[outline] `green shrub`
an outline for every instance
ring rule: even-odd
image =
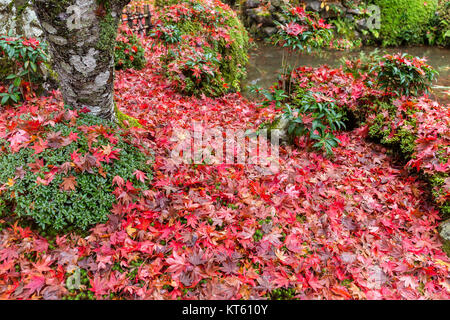
[[[111,212],[112,205],[124,196],[121,189],[112,181],[116,176],[133,184],[125,187],[124,192],[139,194],[148,187],[135,176],[136,169],[143,172],[151,179],[150,157],[127,139],[125,132],[114,124],[90,115],[82,114],[78,116],[76,112],[67,110],[38,118],[30,114],[22,114],[17,120],[17,127],[0,139],[0,187],[0,200],[14,206],[17,217],[30,218],[41,228],[60,231],[69,228],[85,230],[98,223],[106,222]],[[53,121],[55,126],[48,125],[49,121]],[[17,138],[21,137],[19,144]]]
[[[145,51],[142,44],[138,38],[126,25],[122,25],[119,29],[118,35],[115,47],[115,65],[116,69],[133,69],[140,70],[144,68],[146,64]]]
[[[0,36],[0,82],[7,84],[7,91],[0,93],[0,105],[17,103],[26,99],[26,97],[41,89],[41,85],[44,80],[46,69],[45,64],[48,63],[48,57],[45,51],[45,46],[35,39],[16,38]]]
[[[293,143],[296,137],[305,137],[307,142],[311,142],[314,148],[324,151],[329,155],[333,155],[333,149],[339,145],[340,141],[334,134],[338,131],[345,129],[345,112],[337,106],[334,100],[318,93],[316,94],[302,88],[296,88],[292,95],[288,96],[283,90],[275,88],[271,91],[261,90],[257,91],[263,94],[265,98],[262,104],[263,108],[272,105],[277,108],[283,109],[283,113],[275,121],[268,125],[269,131],[283,129],[279,127],[281,123],[285,123],[284,125],[288,136]]]
[[[306,51],[310,52],[310,51],[328,46],[332,37],[331,25],[326,23],[323,19],[319,19],[318,15],[312,12],[305,11],[303,7],[290,7],[283,10],[282,16],[284,21],[283,23],[276,22],[278,28],[278,32],[272,36],[274,43],[293,50]]]
[[[440,0],[436,14],[430,23],[429,29],[427,35],[428,40],[431,45],[450,46],[450,2],[447,0]]]
[[[381,102],[374,108],[372,108],[373,114],[368,123],[369,130],[368,135],[372,138],[384,145],[396,151],[405,159],[409,160],[413,154],[416,148],[416,127],[417,129],[416,120],[413,116],[415,112],[414,109],[402,111],[390,103]],[[398,127],[395,127],[397,119],[405,119],[402,126]]]
[[[381,88],[387,92],[394,93],[398,95],[404,95],[408,96],[413,95],[417,96],[429,92],[432,82],[436,77],[438,73],[422,59],[403,53],[405,54],[386,55],[381,59],[379,65],[372,69],[377,72],[377,81]]]
[[[219,96],[231,91],[238,91],[240,87],[240,81],[244,78],[246,71],[245,67],[248,61],[248,34],[235,13],[226,5],[219,1],[205,0],[183,0],[172,6],[163,6],[156,10],[155,22],[152,35],[162,45],[167,49],[161,58],[166,74],[173,84],[180,92],[190,95],[196,95],[205,94],[211,96]]]
[[[371,0],[374,4],[379,6],[381,10],[381,25],[380,36],[384,45],[389,46],[395,46],[403,44],[420,44],[424,43],[425,35],[430,21],[437,7],[438,0]]]

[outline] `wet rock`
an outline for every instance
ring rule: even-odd
[[[355,20],[354,16],[350,14],[346,14],[345,17],[346,19],[352,22]]]
[[[310,11],[320,12],[322,8],[321,7],[321,1],[308,1],[306,5],[306,6],[305,10]]]
[[[450,258],[450,219],[449,219],[439,225],[441,226],[439,228],[439,233],[443,243],[443,249],[447,254]]]
[[[275,27],[267,27],[263,28],[264,33],[268,36],[269,36],[269,37],[273,35],[277,32],[277,28]]]
[[[248,9],[246,10],[246,14],[249,18],[253,19],[256,19],[258,14],[256,13],[258,13],[258,9],[257,8],[251,8],[253,9]]]
[[[367,21],[366,19],[361,19],[356,22],[356,29],[359,31],[368,30]]]
[[[260,6],[260,2],[257,0],[247,0],[245,6],[248,8],[256,8]]]
[[[355,15],[361,15],[362,13],[359,9],[355,8],[356,9],[348,9],[347,12],[348,14]]]

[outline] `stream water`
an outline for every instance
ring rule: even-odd
[[[251,50],[247,78],[244,85],[257,85],[264,88],[270,87],[277,79],[277,75],[281,69],[282,63],[283,49],[275,46],[259,42],[257,48]],[[450,105],[450,49],[434,47],[406,47],[402,48],[396,48],[380,49],[380,53],[384,51],[390,53],[405,52],[415,56],[426,57],[429,64],[435,68],[439,73],[439,77],[433,85],[433,92],[436,99],[441,103]],[[375,47],[365,47],[361,49],[349,52],[335,51],[326,52],[323,56],[319,56],[305,53],[301,53],[297,56],[292,58],[291,65],[296,64],[299,66],[303,65],[315,67],[325,64],[334,67],[338,67],[341,63],[341,58],[358,56],[361,51],[369,53],[376,49]],[[243,92],[248,95],[248,90]]]

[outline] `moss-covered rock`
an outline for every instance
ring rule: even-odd
[[[228,6],[217,0],[183,0],[174,5],[167,5],[158,7],[154,18],[155,22],[153,33],[154,38],[167,48],[166,54],[161,57],[163,64],[166,68],[166,74],[178,90],[189,95],[205,94],[211,96],[219,96],[231,91],[238,91],[240,87],[240,82],[244,77],[246,73],[245,67],[248,60],[248,44],[249,40],[247,32],[234,11]]]
[[[88,114],[80,113],[68,109],[54,112],[50,108],[39,111],[39,125],[29,126],[32,119],[31,113],[16,114],[15,120],[19,126],[10,134],[33,134],[50,143],[38,154],[30,145],[18,147],[4,138],[0,138],[0,165],[2,169],[0,173],[0,208],[2,202],[11,204],[16,215],[22,219],[33,221],[42,229],[62,231],[72,228],[79,230],[86,230],[98,223],[103,223],[107,221],[114,203],[121,201],[117,197],[117,177],[130,182],[138,193],[148,189],[147,184],[135,178],[134,171],[139,170],[145,173],[147,178],[151,179],[151,151],[130,139],[126,130],[121,130],[116,124]]]
[[[424,43],[425,35],[430,21],[437,7],[438,0],[371,0],[374,4],[379,6],[381,10],[381,25],[380,36],[384,45],[389,46],[394,46],[404,44],[419,44]]]
[[[441,224],[439,230],[440,236],[442,240],[443,244],[443,247],[444,253],[445,251],[450,258],[450,220],[447,220]]]
[[[115,110],[119,126],[122,128],[129,128],[136,127],[141,128],[142,126],[139,121],[139,120],[126,114],[122,112],[118,109],[117,105],[115,105]]]

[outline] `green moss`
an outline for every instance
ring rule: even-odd
[[[137,127],[141,128],[142,126],[139,122],[139,120],[126,114],[122,112],[118,109],[117,105],[115,105],[115,110],[116,114],[119,124],[120,127],[125,128]],[[128,124],[128,125],[125,124],[125,120]]]
[[[404,44],[419,44],[424,43],[425,35],[429,23],[437,7],[438,0],[373,0],[372,2],[380,7],[381,11],[381,27],[380,34],[383,44],[387,46],[394,46]]]
[[[447,179],[450,175],[446,173],[437,173],[427,178],[432,188],[432,193],[434,198],[436,199],[440,199],[445,193],[443,186],[445,183],[445,179]],[[442,202],[439,204],[439,201],[436,201],[439,205],[439,208],[445,219],[446,218],[450,218],[450,201],[447,201],[443,203]]]
[[[100,32],[99,41],[97,44],[96,48],[101,51],[105,52],[106,54],[101,56],[106,58],[111,56],[114,52],[115,46],[115,41],[117,36],[118,22],[111,14],[109,11],[100,21]]]

